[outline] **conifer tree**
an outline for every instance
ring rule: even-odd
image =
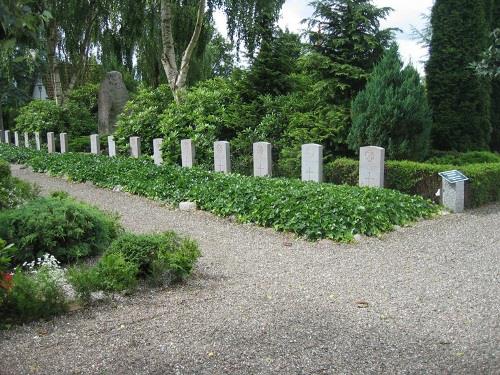
[[[429,148],[430,132],[432,124],[431,113],[427,101],[425,91],[417,71],[411,65],[403,68],[403,64],[399,55],[397,46],[393,45],[385,54],[382,60],[375,68],[364,90],[359,93],[352,105],[352,118],[353,124],[348,137],[349,148],[357,152],[361,146],[374,145],[386,148],[387,156],[391,159],[406,159],[419,160],[425,158]]]
[[[500,152],[500,77],[497,78],[492,81],[491,108],[491,120],[492,132],[491,143],[490,145],[492,150]],[[491,29],[500,29],[500,0],[494,0],[492,15],[492,25]]]
[[[442,150],[452,150],[463,151],[488,148],[491,135],[490,102],[490,86],[486,79],[477,76],[469,65],[479,59],[483,50],[487,47],[490,25],[488,21],[490,16],[487,12],[488,0],[436,0],[432,10],[431,23],[433,32],[430,47],[430,57],[426,67],[429,104],[433,112],[433,121],[432,142],[434,148]]]

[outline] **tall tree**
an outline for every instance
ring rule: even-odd
[[[465,151],[475,149],[488,149],[491,134],[490,109],[490,86],[486,80],[476,76],[469,65],[479,59],[481,53],[487,46],[489,30],[488,15],[486,11],[489,0],[436,0],[431,13],[432,37],[430,47],[430,57],[426,66],[429,103],[433,112],[433,124],[432,141],[435,149]]]
[[[206,15],[210,18],[214,8],[221,8],[227,15],[229,37],[232,41],[236,39],[237,46],[241,40],[247,48],[251,56],[260,42],[262,34],[265,30],[263,26],[268,25],[268,19],[276,21],[284,0],[235,0],[231,1],[213,0],[197,0],[196,21],[187,46],[181,50],[174,44],[174,30],[173,25],[177,18],[182,16],[182,9],[188,11],[188,7],[178,0],[161,0],[161,29],[163,50],[162,55],[162,62],[168,82],[176,100],[179,101],[179,94],[186,86],[189,69],[192,62],[193,54],[200,38],[204,20]],[[174,14],[174,6],[179,3],[181,12]]]
[[[492,53],[496,53],[496,72],[498,76],[492,83],[491,106],[491,118],[492,134],[490,146],[494,150],[500,152],[500,0],[494,0],[492,15],[492,29],[495,29],[493,45],[491,47]]]

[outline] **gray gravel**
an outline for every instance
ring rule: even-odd
[[[357,244],[337,244],[327,241],[312,243],[296,239],[292,236],[249,225],[241,225],[201,212],[183,212],[166,208],[157,203],[123,193],[98,189],[88,184],[74,184],[14,167],[14,175],[39,184],[44,192],[63,190],[80,199],[121,215],[124,226],[135,232],[152,232],[172,229],[199,240],[203,255],[193,276],[185,283],[173,288],[148,291],[59,317],[49,322],[38,322],[0,333],[0,374],[7,374],[296,374],[365,374],[369,373],[468,374],[500,374],[500,296],[499,289],[500,239],[500,204],[457,215],[447,215],[387,234],[381,238],[364,238]]]

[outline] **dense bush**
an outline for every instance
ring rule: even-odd
[[[479,164],[461,165],[463,166],[440,164],[421,163],[408,161],[387,161],[385,168],[385,187],[397,190],[409,194],[416,194],[437,201],[436,193],[441,187],[441,178],[437,174],[447,170],[458,169],[471,179],[467,182],[466,207],[477,207],[491,202],[500,201],[500,195],[500,163]],[[338,159],[325,166],[325,180],[337,184],[357,185],[358,181],[359,161],[348,159]]]
[[[127,102],[123,112],[118,118],[116,131],[114,135],[118,145],[123,153],[128,146],[130,137],[135,136],[141,137],[143,151],[151,153],[152,149],[152,139],[160,137],[160,116],[173,100],[171,90],[168,85],[160,85],[157,89],[151,90],[144,88],[139,91],[135,97]]]
[[[500,154],[486,151],[473,151],[465,153],[452,152],[444,153],[441,155],[437,155],[431,158],[426,161],[427,163],[436,164],[440,164],[465,165],[470,164],[493,163],[500,163]]]
[[[55,194],[51,197],[36,199],[25,204],[19,208],[0,212],[0,237],[10,243],[14,243],[17,249],[14,259],[15,265],[35,259],[45,253],[49,253],[62,262],[66,262],[97,254],[103,252],[119,232],[119,226],[116,219],[91,206],[76,201],[62,194]]]
[[[404,68],[396,45],[393,45],[385,54],[381,62],[376,66],[365,87],[355,99],[352,105],[352,125],[348,139],[349,147],[357,153],[360,147],[368,145],[374,145],[384,147],[388,158],[394,160],[423,160],[427,155],[429,147],[432,122],[431,112],[428,105],[424,87],[421,82],[419,74],[411,65]]]
[[[391,229],[395,225],[400,225],[423,217],[427,217],[438,211],[438,207],[419,197],[411,197],[392,190],[374,189],[301,182],[296,180],[282,179],[256,178],[207,172],[197,168],[190,170],[168,165],[158,167],[148,161],[128,158],[118,158],[81,154],[55,154],[35,153],[18,148],[1,145],[0,156],[8,159],[23,158],[22,153],[31,155],[27,162],[36,171],[68,176],[77,181],[91,181],[100,186],[110,188],[120,185],[129,192],[173,203],[187,200],[197,202],[201,209],[223,216],[235,215],[240,222],[252,222],[262,226],[269,226],[281,231],[289,231],[311,239],[328,238],[335,240],[351,240],[355,234],[375,235]]]
[[[25,182],[11,176],[10,167],[8,163],[0,159],[0,211],[6,209],[16,207],[28,200],[35,198],[38,193],[37,188]]]
[[[196,243],[190,240],[181,238],[173,232],[165,232],[167,233],[146,235],[126,234],[113,241],[106,254],[122,254],[126,260],[137,264],[142,275],[148,277],[158,280],[167,274],[169,279],[173,280],[177,280],[189,275],[195,262],[201,254]]]
[[[47,132],[53,131],[57,133],[66,132],[72,135],[76,135],[89,134],[95,132],[97,128],[97,124],[95,119],[85,107],[82,107],[73,102],[69,101],[62,106],[58,106],[53,100],[33,100],[25,106],[20,109],[19,114],[15,120],[16,123],[15,130],[31,133],[36,132],[41,132],[44,137]]]
[[[89,83],[85,84],[75,88],[70,92],[69,97],[69,101],[77,105],[82,108],[85,108],[90,114],[97,115],[98,109],[98,102],[99,84]]]

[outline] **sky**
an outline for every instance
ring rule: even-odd
[[[422,61],[426,56],[426,52],[411,35],[413,26],[418,29],[422,29],[425,23],[421,16],[429,13],[434,0],[374,0],[373,3],[380,7],[390,7],[395,10],[382,22],[382,28],[392,27],[401,29],[401,32],[397,34],[397,41],[399,45],[401,55],[406,63],[412,62],[422,75],[424,71]],[[293,32],[301,32],[305,26],[301,24],[301,20],[310,17],[314,9],[308,5],[310,0],[286,0],[282,10],[282,14],[279,24],[282,29],[287,28]],[[222,14],[218,13],[215,17],[217,27],[222,34],[225,35],[225,18]]]

